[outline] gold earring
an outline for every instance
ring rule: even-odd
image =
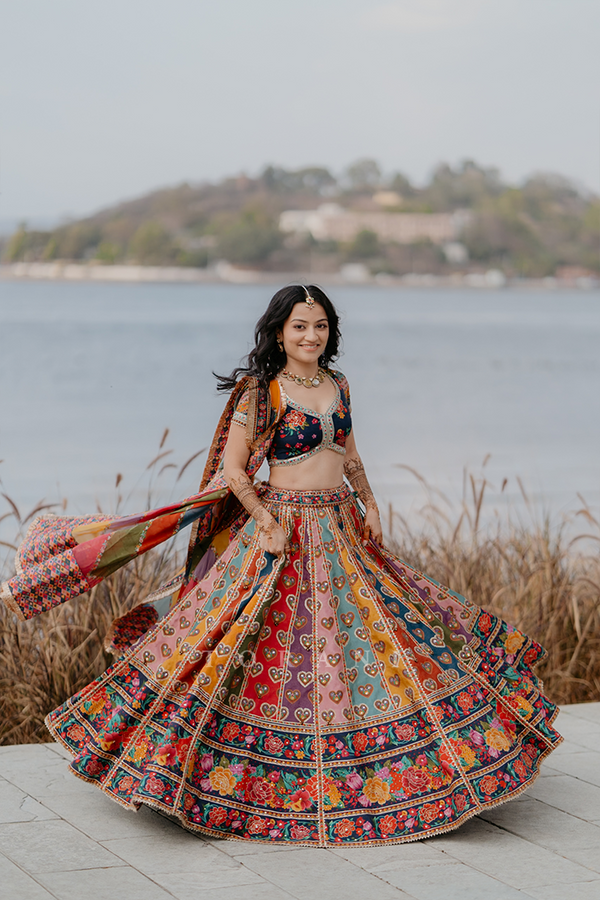
[[[280,340],[282,339],[277,339],[277,342],[280,352],[284,353],[284,346],[282,341]]]

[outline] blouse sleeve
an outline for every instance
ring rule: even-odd
[[[247,389],[241,396],[238,402],[232,417],[232,421],[245,428],[247,423],[247,417],[249,405],[249,392]]]
[[[350,392],[349,383],[346,377],[341,373],[339,373],[339,386],[344,395],[347,405],[348,409],[351,415],[351,399]]]

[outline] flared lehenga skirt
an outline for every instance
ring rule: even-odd
[[[437,584],[374,543],[362,544],[362,517],[349,490],[287,491],[263,487],[262,500],[290,536],[291,554],[282,561],[260,550],[255,523],[251,518],[202,581],[106,673],[48,716],[48,728],[72,753],[74,772],[126,806],[149,805],[175,817],[184,827],[210,836],[317,846],[403,842],[450,830],[482,810],[515,797],[536,779],[542,759],[562,740],[551,726],[558,710],[545,697],[531,667],[545,655],[540,645],[469,601]]]

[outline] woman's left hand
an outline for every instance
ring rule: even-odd
[[[382,545],[382,529],[378,509],[375,507],[367,507],[367,508],[364,520],[363,537],[363,544],[366,545],[369,539],[373,539],[378,544]]]

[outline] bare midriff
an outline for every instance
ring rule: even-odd
[[[343,483],[343,467],[346,456],[328,449],[324,449],[305,460],[291,466],[272,467],[270,471],[269,484],[276,488],[295,490],[323,490],[339,488]]]

